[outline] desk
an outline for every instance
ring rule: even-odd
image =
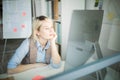
[[[15,80],[32,80],[32,78],[39,75],[40,76],[48,77],[62,72],[64,71],[64,66],[65,62],[63,60],[62,62],[62,66],[60,68],[56,69],[53,68],[49,65],[42,68],[37,68],[28,70],[23,72],[10,75],[4,74],[0,75],[0,78],[4,78],[13,76]]]

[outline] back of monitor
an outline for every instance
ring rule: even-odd
[[[94,45],[93,47],[94,42],[98,41],[99,39],[99,37],[101,29],[102,22],[103,16],[103,10],[74,10],[72,14],[71,23],[69,33],[67,48],[66,62],[65,65],[65,71],[70,69],[75,68],[79,66],[84,64],[91,56],[94,52]]]

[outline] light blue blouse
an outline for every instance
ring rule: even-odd
[[[8,69],[12,68],[16,68],[21,62],[24,57],[25,57],[29,50],[29,39],[28,38],[24,40],[21,44],[16,50],[14,54],[10,60],[9,60],[7,68],[10,68]],[[37,50],[37,55],[36,62],[40,62],[45,63],[45,56],[46,52],[45,54],[45,49],[48,49],[50,47],[50,43],[49,41],[43,50],[39,42],[36,42],[36,45],[38,49],[37,48],[38,52]],[[55,64],[52,62],[52,58],[50,61],[50,65],[54,68],[59,68],[61,64],[61,61],[59,64]]]

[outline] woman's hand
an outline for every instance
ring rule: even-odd
[[[51,34],[51,37],[50,42],[55,42],[55,41],[57,37],[57,35],[55,31],[53,30]]]

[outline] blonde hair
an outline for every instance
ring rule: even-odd
[[[53,24],[53,20],[45,16],[38,16],[40,17],[36,17],[33,21],[32,27],[32,31],[31,38],[35,41],[37,41],[38,40],[37,31],[41,30],[40,29],[40,28],[44,22],[49,22]]]

